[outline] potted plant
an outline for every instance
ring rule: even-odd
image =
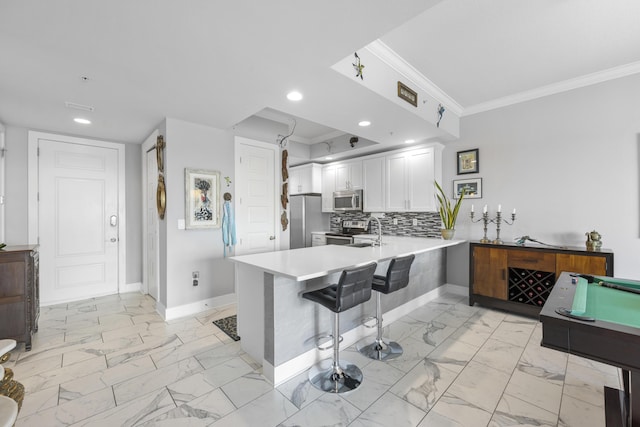
[[[445,194],[442,188],[437,181],[434,181],[437,191],[436,195],[440,205],[439,210],[440,217],[443,225],[443,229],[441,229],[442,237],[447,240],[449,240],[453,238],[455,231],[455,225],[460,207],[462,201],[466,190],[463,188],[457,201],[453,207],[450,199]]]

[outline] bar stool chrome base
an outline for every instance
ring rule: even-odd
[[[396,342],[386,342],[382,340],[375,339],[374,341],[367,344],[364,339],[356,345],[357,350],[363,355],[368,358],[383,361],[394,359],[402,355],[403,351],[401,345]]]
[[[313,386],[323,391],[331,393],[345,393],[356,389],[362,383],[363,375],[360,369],[352,363],[347,361],[340,361],[340,365],[335,365],[333,359],[325,359],[312,367],[309,372],[309,380]]]

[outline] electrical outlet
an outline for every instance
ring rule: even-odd
[[[418,224],[418,220],[414,218],[413,221],[413,226],[417,226]]]
[[[393,225],[398,225],[398,220],[397,218],[393,218]]]
[[[192,274],[192,285],[194,286],[198,286],[199,278],[199,272],[197,271],[193,271]]]

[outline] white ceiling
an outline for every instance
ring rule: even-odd
[[[256,118],[282,123],[297,117],[296,140],[308,145],[321,144],[323,139],[358,135],[362,141],[374,141],[384,146],[393,146],[408,138],[427,140],[451,137],[428,121],[364,87],[353,74],[349,79],[330,68],[373,42],[388,48],[407,63],[414,73],[440,90],[449,112],[456,111],[462,116],[640,71],[640,2],[636,0],[408,0],[397,2],[378,0],[306,2],[291,0],[217,2],[208,0],[112,0],[0,0],[0,121],[9,125],[124,142],[141,142],[166,116],[225,129]],[[95,107],[91,114],[66,108],[65,101]],[[302,91],[305,98],[296,104],[284,97],[293,88]],[[73,123],[71,119],[82,114],[94,122],[89,127]],[[373,122],[367,129],[356,126],[362,118]],[[364,78],[376,73],[365,65]]]

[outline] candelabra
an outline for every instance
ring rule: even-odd
[[[511,225],[514,223],[516,215],[514,209],[514,211],[511,215],[512,221],[509,223],[506,219],[502,219],[501,211],[497,211],[496,218],[490,220],[490,222],[495,223],[496,223],[497,228],[496,233],[497,231],[496,239],[491,243],[496,244],[503,244],[503,242],[500,238],[501,222],[503,222],[507,224],[507,225]],[[486,237],[486,228],[485,230],[485,239]]]
[[[482,221],[483,221],[483,225],[484,235],[482,239],[479,241],[482,243],[490,243],[490,241],[487,237],[487,228],[488,224],[490,221],[488,217],[488,213],[486,211],[482,213],[482,218],[477,219],[479,220],[474,220],[474,212],[473,209],[470,213],[470,215],[472,223],[476,223]]]

